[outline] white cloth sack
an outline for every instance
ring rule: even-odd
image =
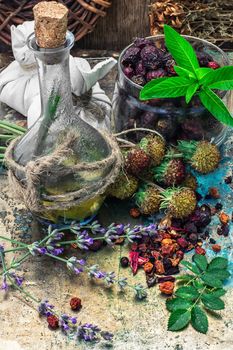
[[[0,73],[0,101],[6,104],[28,118],[28,127],[31,127],[41,114],[41,106],[39,85],[38,76],[34,55],[27,45],[27,38],[34,30],[34,21],[30,21],[18,26],[11,26],[12,48],[15,59],[9,66]],[[103,78],[116,64],[116,60],[112,58],[107,59],[98,63],[92,70],[87,60],[70,56],[70,71],[72,92],[77,96],[80,96],[92,88],[93,93],[93,97],[98,104],[105,109],[106,117],[102,120],[96,120],[93,116],[90,118],[89,113],[86,117],[82,112],[82,118],[91,125],[97,128],[110,128],[110,122],[111,102],[105,93],[98,84],[98,80]]]

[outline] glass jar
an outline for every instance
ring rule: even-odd
[[[132,81],[124,74],[122,64],[122,59],[125,53],[133,43],[123,50],[119,59],[118,66],[118,78],[113,99],[112,127],[115,132],[120,132],[124,130],[136,128],[143,128],[155,130],[164,136],[168,142],[175,142],[180,139],[200,140],[205,139],[219,145],[223,142],[226,134],[227,127],[215,119],[205,108],[201,103],[198,96],[194,96],[190,103],[186,105],[185,98],[157,99],[146,101],[140,101],[139,96],[142,87]],[[191,44],[196,51],[208,54],[221,66],[231,65],[227,55],[218,47],[204,40],[189,36],[184,36]],[[230,91],[226,93],[222,91],[221,98],[231,112],[233,111],[232,94]],[[127,138],[137,142],[146,134],[138,130],[139,132],[127,134]],[[160,35],[147,38],[152,39],[159,48],[164,47],[164,35]]]
[[[40,48],[37,44],[36,35],[32,34],[28,39],[28,46],[34,52],[38,68],[42,109],[41,116],[18,143],[14,150],[14,160],[19,164],[25,167],[32,161],[40,161],[40,157],[48,157],[67,143],[70,142],[72,151],[60,156],[56,166],[52,167],[47,171],[39,174],[39,184],[41,203],[44,210],[38,213],[37,217],[55,222],[65,220],[83,220],[96,214],[105,199],[105,195],[99,194],[93,198],[90,193],[97,193],[103,178],[111,172],[111,168],[102,167],[92,171],[82,170],[69,170],[78,163],[87,164],[105,160],[111,153],[108,143],[98,131],[79,117],[85,112],[85,107],[80,104],[80,108],[73,109],[70,77],[69,60],[70,50],[74,43],[74,37],[71,32],[67,32],[66,41],[63,46],[49,49]],[[86,200],[70,207],[69,204],[60,207],[56,196],[61,196],[59,200],[64,203],[66,199],[64,195],[78,191],[82,189],[91,195],[86,195]],[[27,179],[24,172],[17,171],[15,175],[21,183],[27,185]],[[71,137],[72,141],[68,141]]]

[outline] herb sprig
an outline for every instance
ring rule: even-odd
[[[207,68],[200,68],[196,54],[191,44],[183,37],[176,32],[172,27],[165,25],[164,27],[165,41],[166,46],[176,62],[175,70],[178,75],[177,77],[161,78],[153,80],[144,86],[140,94],[140,100],[146,100],[160,98],[173,98],[185,96],[186,103],[189,103],[194,95],[197,94],[205,108],[219,121],[229,126],[233,127],[233,118],[230,112],[217,94],[212,91],[212,89],[217,89],[225,91],[229,90],[233,90],[233,66],[227,66],[215,69]]]
[[[221,257],[217,257],[208,262],[205,256],[196,254],[193,258],[194,264],[183,260],[182,264],[193,273],[179,276],[177,278],[183,285],[175,291],[175,297],[171,299],[167,299],[166,306],[171,313],[168,323],[168,330],[173,331],[178,331],[183,329],[190,323],[197,332],[206,334],[208,330],[208,324],[207,311],[218,311],[224,309],[224,301],[220,298],[227,292],[223,287],[223,281],[229,278],[230,274],[228,270],[228,260]]]

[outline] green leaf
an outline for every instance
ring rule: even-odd
[[[219,298],[217,298],[213,296],[210,295],[212,294],[203,294],[201,298],[201,300],[205,307],[211,310],[221,310],[225,308],[225,305],[223,301]]]
[[[193,258],[193,259],[195,263],[201,271],[205,271],[207,268],[208,263],[207,259],[205,255],[195,254]]]
[[[213,291],[209,292],[211,293],[207,295],[211,295],[213,297],[220,297],[225,295],[226,294],[226,290],[222,288],[218,288],[220,289],[217,289]]]
[[[196,75],[199,80],[204,77],[204,76],[210,72],[214,71],[210,68],[204,67],[202,68],[200,68],[196,69]]]
[[[161,83],[161,82],[166,80],[170,78],[167,77],[163,77],[163,78],[154,79],[147,83],[142,89],[140,93],[140,99],[144,99],[146,100],[150,98],[147,97],[142,97],[148,95],[149,95],[153,89],[156,85]]]
[[[166,306],[169,311],[174,311],[178,309],[188,309],[192,305],[191,301],[183,299],[184,298],[174,298],[170,299],[167,299],[166,302]]]
[[[207,273],[206,273],[200,277],[204,281],[206,285],[217,288],[221,288],[222,286],[222,282],[221,280],[216,278],[214,279],[213,280],[213,276]]]
[[[176,279],[179,283],[179,281],[188,282],[194,278],[194,277],[193,275],[185,274],[183,275],[177,276]]]
[[[204,311],[198,306],[194,306],[191,312],[191,323],[194,329],[196,329],[198,332],[206,334],[208,330],[208,319]]]
[[[178,65],[182,67],[195,73],[195,70],[200,67],[199,66],[198,60],[195,52],[191,44],[174,30],[174,29],[167,25],[164,25],[165,43],[167,48],[173,57],[177,64]]]
[[[192,286],[183,286],[185,287],[181,287],[176,290],[175,295],[181,298],[192,300],[198,298],[199,294],[197,290]]]
[[[201,78],[200,83],[212,89],[228,90],[232,90],[233,88],[233,66],[227,66],[225,67],[219,68],[215,70],[213,70]]]
[[[181,261],[181,264],[187,268],[194,273],[198,275],[200,274],[200,271],[196,265],[191,263],[187,261]]]
[[[181,309],[180,311],[179,309],[174,311],[173,311],[170,316],[168,322],[168,330],[173,331],[177,331],[182,329],[188,325],[191,319],[191,313],[190,311]]]
[[[216,278],[222,281],[223,281],[229,278],[231,275],[227,270],[223,269],[214,269],[210,271],[207,271],[207,275],[210,276],[214,279]]]
[[[204,285],[204,284],[196,280],[194,280],[192,284],[193,284],[193,286],[197,289],[203,289]]]
[[[186,99],[186,103],[188,104],[191,100],[194,94],[195,94],[199,87],[199,84],[195,82],[196,83],[192,83],[194,84],[190,85],[188,89],[185,97]]]
[[[186,69],[175,65],[174,67],[173,67],[175,71],[178,75],[182,77],[182,76],[185,77],[193,79],[196,79],[196,77],[194,73],[189,70]]]
[[[192,82],[188,79],[183,77],[172,77],[170,78],[161,78],[161,82],[157,84],[157,79],[156,79],[151,82],[150,83],[149,87],[147,87],[147,83],[143,88],[140,93],[140,98],[141,100],[145,100],[157,98],[173,98],[183,96],[185,96],[186,93],[188,88]]]
[[[210,271],[218,269],[227,269],[228,267],[228,260],[225,258],[221,257],[217,257],[213,259],[212,259],[208,266],[207,271]]]
[[[202,91],[199,94],[200,99],[202,103],[206,108],[216,119],[225,124],[229,126],[233,127],[233,119],[230,113],[225,105],[219,97],[207,87],[204,87]]]

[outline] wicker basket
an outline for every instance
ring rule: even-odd
[[[111,5],[111,0],[64,0],[62,1],[58,1],[64,4],[69,8],[69,30],[73,32],[75,36],[75,40],[77,41],[93,30],[97,21],[99,17],[102,17],[106,15],[106,11]],[[33,19],[32,7],[42,0],[0,0],[0,41],[7,45],[11,45],[10,26],[14,24],[15,25],[21,24],[25,21]]]

